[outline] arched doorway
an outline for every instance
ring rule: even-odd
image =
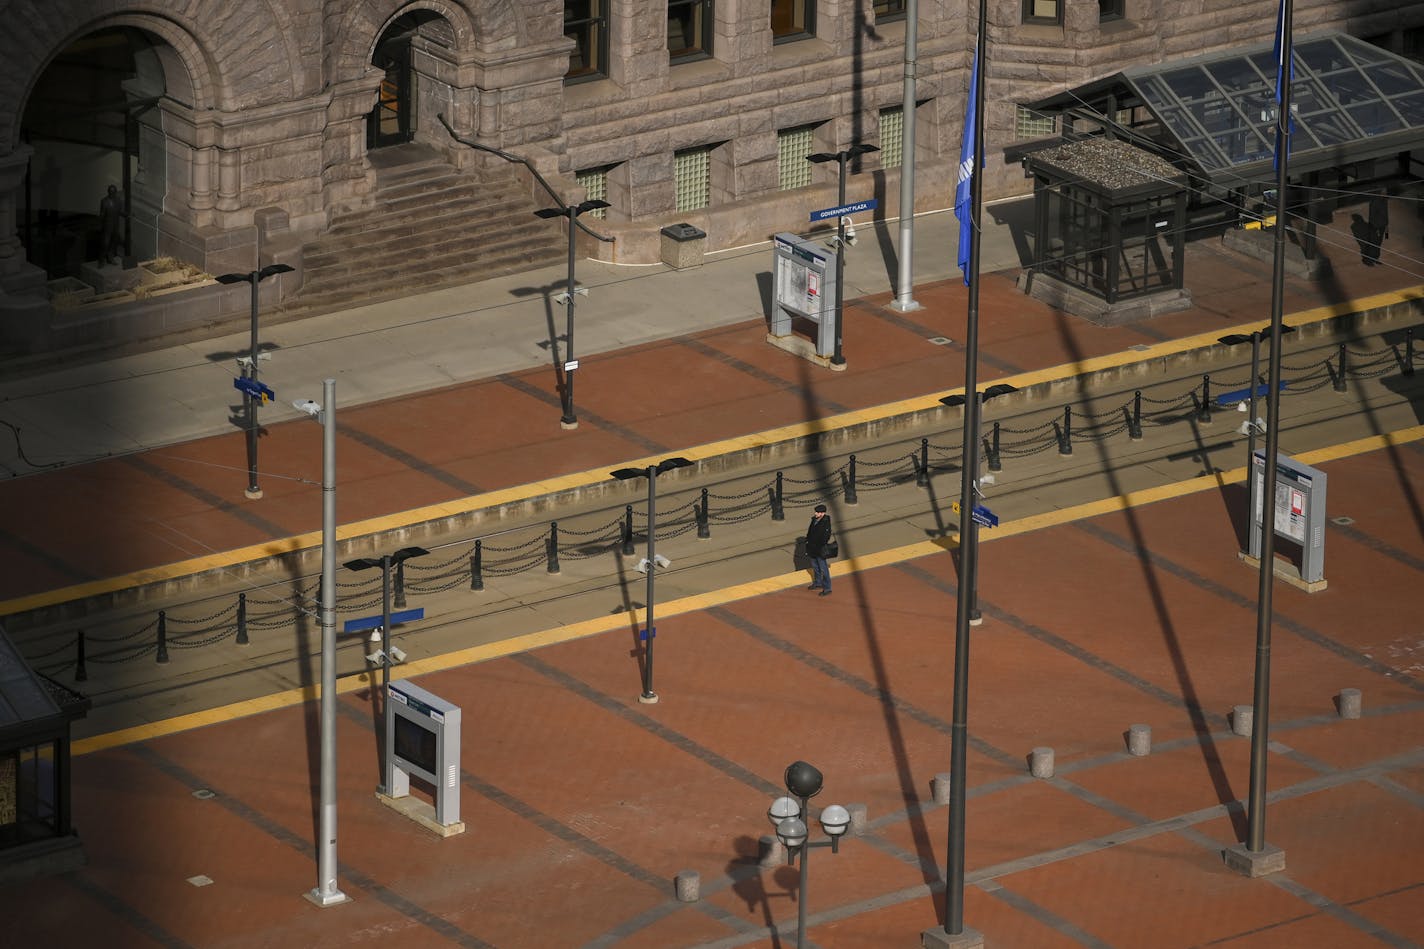
[[[436,60],[448,59],[455,42],[454,33],[449,23],[437,13],[425,10],[416,10],[401,15],[382,34],[374,49],[371,63],[384,72],[376,104],[368,116],[367,145],[372,149],[401,144],[413,141],[420,126],[421,113],[442,100],[449,101],[449,87],[440,80],[432,67]]]
[[[158,123],[158,105],[168,90],[163,63],[174,52],[155,36],[135,27],[119,26],[98,30],[71,43],[51,60],[35,83],[26,102],[21,123],[21,139],[32,148],[17,221],[27,260],[53,277],[76,276],[82,263],[100,258],[105,240],[100,206],[112,186],[121,214],[111,222],[118,230],[119,251],[126,257],[155,255],[158,216],[167,188],[166,153],[161,144],[154,148],[149,130]]]

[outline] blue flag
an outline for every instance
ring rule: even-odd
[[[1286,35],[1285,0],[1281,0],[1273,45],[1273,51],[1276,67],[1275,99],[1277,112],[1277,123],[1285,121],[1290,124],[1280,126],[1281,132],[1277,137],[1276,150],[1273,156],[1273,169],[1279,170],[1280,150],[1283,143],[1289,155],[1289,134],[1293,129],[1293,116],[1285,117],[1281,115],[1286,83],[1294,80],[1294,66],[1291,46]]]
[[[970,286],[971,247],[974,211],[972,197],[972,178],[978,171],[982,150],[979,146],[975,121],[977,114],[979,59],[980,52],[977,45],[969,89],[955,196],[954,212],[959,223],[958,264],[963,272],[965,285]]]

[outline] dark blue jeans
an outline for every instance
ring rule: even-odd
[[[824,558],[811,557],[810,560],[813,577],[812,583],[827,591],[831,590],[831,579],[829,571],[828,561]]]

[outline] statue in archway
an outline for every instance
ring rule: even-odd
[[[117,256],[122,246],[121,219],[125,216],[122,203],[115,185],[109,185],[105,197],[100,201],[99,212],[101,234],[100,259],[102,263],[113,264],[117,262]]]

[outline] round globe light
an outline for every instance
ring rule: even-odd
[[[838,837],[847,832],[850,822],[850,812],[844,807],[837,804],[826,806],[820,816],[820,821],[825,832],[832,837]]]
[[[800,817],[800,805],[795,799],[787,796],[783,796],[774,800],[768,811],[768,817],[773,827],[777,827],[784,819]]]
[[[776,834],[786,848],[795,849],[804,844],[808,836],[807,825],[799,818],[787,818],[777,825]]]

